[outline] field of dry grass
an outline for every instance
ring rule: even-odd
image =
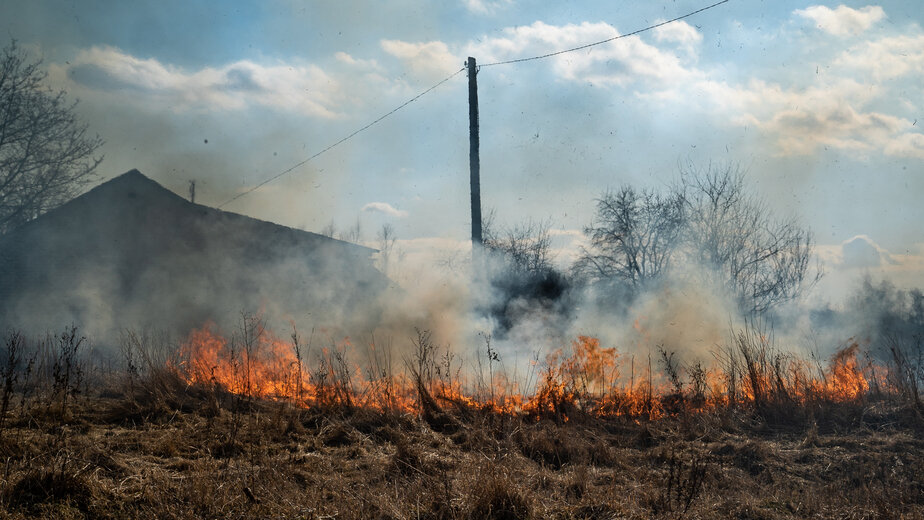
[[[306,519],[631,518],[924,518],[924,424],[919,403],[887,394],[866,393],[848,401],[765,401],[762,406],[729,406],[661,413],[658,418],[586,413],[573,406],[565,413],[509,413],[488,405],[472,405],[432,393],[421,384],[417,409],[372,409],[336,399],[305,406],[231,393],[217,385],[191,384],[175,369],[97,373],[78,363],[79,338],[62,335],[46,361],[37,364],[26,356],[4,364],[2,415],[0,419],[0,518],[302,518]],[[677,395],[656,398],[676,401]]]

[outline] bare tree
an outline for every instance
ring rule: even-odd
[[[362,232],[361,223],[359,219],[357,219],[354,225],[349,228],[345,231],[339,233],[338,239],[344,241],[354,243],[359,243],[362,238]]]
[[[320,230],[318,234],[325,236],[329,238],[334,238],[337,232],[335,224],[332,220]]]
[[[0,55],[0,234],[5,232],[71,199],[92,179],[95,170],[103,158],[95,154],[103,142],[98,136],[89,136],[87,125],[79,121],[74,110],[76,103],[67,103],[64,91],[54,91],[42,86],[47,74],[40,69],[41,61],[33,61],[19,48],[14,40]]]
[[[509,227],[500,228],[494,225],[494,212],[492,209],[483,220],[483,243],[486,250],[502,259],[509,268],[515,273],[543,273],[552,269],[551,239],[549,233],[550,223],[543,221],[528,220],[523,223]]]
[[[684,202],[681,195],[672,193],[664,197],[649,191],[637,191],[631,187],[626,186],[615,192],[606,192],[597,202],[596,221],[584,229],[591,242],[591,248],[584,251],[575,267],[577,271],[594,279],[617,279],[636,287],[665,273],[669,267],[680,243],[684,221]]]
[[[724,167],[711,167],[704,171],[688,170],[682,172],[682,188],[686,209],[686,243],[689,247],[690,260],[701,261],[726,289],[735,296],[742,311],[751,315],[761,314],[778,304],[798,297],[805,288],[813,284],[821,275],[820,269],[815,270],[814,276],[808,276],[814,242],[810,231],[801,227],[793,219],[777,220],[766,206],[746,191],[744,183],[744,175],[737,167],[729,165]]]
[[[378,241],[377,245],[379,250],[377,258],[377,263],[379,268],[385,276],[390,276],[390,264],[395,251],[397,240],[394,228],[391,224],[382,224],[377,236]]]
[[[621,281],[633,290],[649,281],[660,278],[677,265],[695,265],[706,268],[692,271],[702,273],[735,297],[742,312],[747,315],[762,314],[776,305],[797,297],[820,277],[820,268],[810,277],[813,240],[811,233],[792,220],[777,220],[765,205],[746,191],[742,172],[734,166],[719,168],[710,166],[706,171],[682,170],[681,182],[664,195],[624,187],[616,192],[607,192],[597,203],[596,221],[584,230],[592,242],[574,268],[592,281]]]
[[[483,241],[486,252],[493,258],[488,280],[492,289],[490,302],[485,309],[496,321],[494,331],[495,337],[502,340],[518,323],[544,315],[543,326],[548,333],[560,334],[565,328],[574,305],[570,298],[571,279],[554,266],[551,242],[550,225],[548,221],[527,220],[520,224],[509,227],[494,226],[494,211],[488,211],[483,219]]]

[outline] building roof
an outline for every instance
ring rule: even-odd
[[[176,321],[181,327],[202,325],[196,321],[215,320],[247,310],[281,314],[296,318],[308,314],[325,321],[349,321],[348,309],[375,295],[387,285],[387,279],[373,267],[370,257],[377,251],[362,246],[193,203],[169,191],[134,169],[97,187],[0,238],[0,295],[0,325],[42,325],[46,330],[72,322],[110,330],[143,325],[170,327]]]

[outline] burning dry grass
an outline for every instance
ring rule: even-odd
[[[92,369],[80,355],[82,346],[76,333],[49,339],[40,352],[16,342],[21,357],[8,366],[0,442],[4,464],[0,487],[0,518],[496,518],[924,518],[924,425],[917,400],[896,390],[894,370],[865,363],[853,345],[815,368],[774,351],[759,335],[743,335],[714,370],[675,365],[669,353],[639,374],[618,364],[617,351],[603,348],[592,338],[578,338],[570,352],[549,357],[530,396],[513,393],[512,386],[463,381],[455,361],[421,333],[405,376],[392,371],[383,356],[363,375],[334,347],[320,354],[308,371],[299,339],[282,343],[256,328],[250,342],[237,337],[216,348],[212,333],[202,347],[165,348],[157,337],[126,335],[124,353],[127,369],[111,372]],[[64,373],[87,375],[64,383]]]
[[[171,357],[147,370],[170,372],[188,385],[252,399],[287,401],[304,408],[336,409],[349,408],[418,413],[438,431],[458,429],[450,410],[463,418],[492,413],[566,422],[575,416],[603,418],[608,417],[654,420],[664,417],[727,410],[752,412],[764,420],[791,421],[793,412],[807,412],[866,402],[869,398],[898,397],[920,408],[916,371],[909,371],[906,362],[896,356],[894,365],[876,365],[868,356],[862,360],[858,343],[850,343],[836,352],[827,363],[806,360],[776,349],[766,335],[748,327],[736,334],[733,345],[715,353],[716,362],[705,368],[701,362],[682,366],[671,352],[659,347],[660,358],[654,367],[650,355],[644,369],[638,369],[632,356],[627,374],[619,372],[627,368],[616,348],[602,348],[598,339],[580,335],[566,351],[559,349],[546,356],[545,364],[533,366],[536,382],[523,385],[533,391],[520,391],[521,384],[496,369],[497,354],[486,337],[486,359],[479,358],[474,380],[450,351],[434,344],[428,331],[417,331],[413,359],[404,359],[404,371],[397,372],[388,356],[380,357],[371,343],[368,367],[364,370],[349,357],[349,339],[319,350],[314,370],[309,367],[311,344],[301,345],[296,333],[290,342],[280,340],[264,329],[258,319],[245,317],[240,330],[228,340],[214,332],[212,324],[192,332]],[[125,356],[146,359],[145,346],[136,340]]]

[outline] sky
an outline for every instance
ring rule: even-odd
[[[813,231],[826,275],[812,296],[820,301],[837,301],[847,295],[851,282],[867,273],[906,286],[924,286],[924,11],[917,0],[893,0],[874,3],[732,0],[688,19],[587,49],[523,63],[485,67],[478,72],[483,206],[504,226],[537,219],[550,223],[559,261],[566,264],[583,242],[582,229],[593,219],[594,199],[625,184],[661,190],[677,181],[680,168],[731,164],[746,171],[748,183],[780,218],[793,218]],[[182,196],[195,179],[197,202],[216,207],[308,158],[455,73],[469,55],[482,64],[540,55],[628,33],[709,6],[710,0],[543,2],[527,0],[470,0],[427,2],[420,0],[315,2],[283,0],[209,2],[169,0],[144,2],[36,0],[0,3],[0,30],[43,61],[49,86],[66,90],[89,127],[104,139],[100,182],[135,168]],[[384,223],[392,226],[403,250],[451,255],[465,249],[469,232],[467,75],[462,72],[377,124],[270,183],[227,204],[222,209],[310,231],[359,227],[370,246]]]

